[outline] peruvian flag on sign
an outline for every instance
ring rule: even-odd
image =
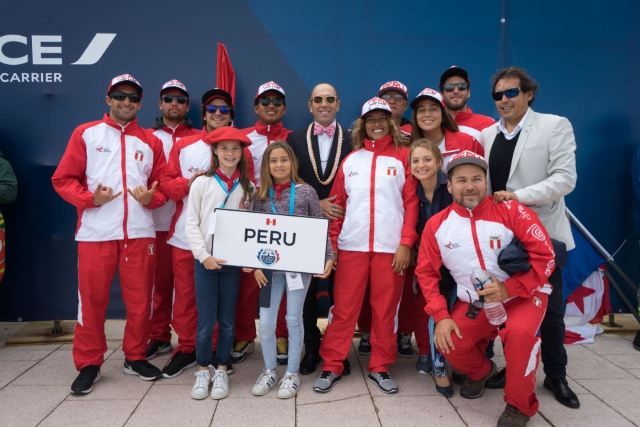
[[[266,218],[266,225],[268,226],[270,225],[275,226],[276,224],[276,219],[274,218]]]

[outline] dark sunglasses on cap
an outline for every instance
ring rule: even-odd
[[[181,95],[163,95],[162,99],[164,103],[171,103],[175,100],[176,100],[178,104],[182,104],[183,105],[187,103],[188,101],[188,97]]]
[[[460,82],[462,83],[453,83],[445,84],[442,89],[446,92],[453,92],[456,88],[460,91],[464,91],[468,89],[469,85],[466,83]]]
[[[276,107],[278,107],[284,104],[284,99],[280,97],[272,97],[274,98],[266,97],[260,97],[258,101],[262,106],[266,107],[272,104]]]
[[[312,98],[312,99],[315,104],[320,104],[324,101],[323,100],[330,104],[332,104],[336,102],[336,97],[332,96],[323,97],[321,96],[316,96]]]
[[[520,94],[520,88],[511,88],[504,91],[497,91],[492,94],[492,96],[495,101],[499,101],[505,96],[510,99],[516,97]]]
[[[230,106],[226,106],[220,105],[221,106],[213,105],[207,105],[205,108],[207,112],[214,114],[215,112],[219,110],[221,114],[229,114],[231,110]]]
[[[109,93],[109,97],[117,101],[123,101],[127,98],[129,98],[129,101],[133,103],[139,103],[141,99],[141,96],[136,93],[129,93],[117,91],[116,91]]]

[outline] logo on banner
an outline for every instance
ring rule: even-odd
[[[267,249],[263,249],[259,250],[257,257],[260,262],[266,266],[271,266],[275,264],[280,260],[280,256],[278,251],[273,249]]]
[[[142,151],[138,150],[136,150],[134,155],[134,159],[138,161],[143,161],[143,159],[144,155],[143,155]]]
[[[32,66],[49,65],[58,66],[66,64],[75,65],[94,65],[101,59],[117,35],[116,33],[96,33],[79,57],[73,62],[63,61],[63,42],[62,35],[33,35],[27,36],[16,34],[10,34],[0,35],[0,64],[11,66]],[[62,72],[33,72],[28,69],[20,72],[0,72],[0,83],[62,83]]]
[[[489,244],[491,249],[501,249],[501,240],[499,236],[490,236],[490,239]]]

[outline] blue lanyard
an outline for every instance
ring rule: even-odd
[[[294,214],[295,202],[295,183],[292,179],[290,189],[289,216]],[[279,212],[277,212],[273,201],[274,193],[275,193],[273,187],[269,187],[269,198],[271,206],[272,212],[272,213],[276,214]]]
[[[218,175],[214,173],[213,177],[214,177],[225,193],[226,197],[222,204],[219,208],[224,208],[230,196],[239,184],[239,179],[235,179],[233,184],[231,190],[228,190],[228,187],[226,183],[222,181],[222,180]]]

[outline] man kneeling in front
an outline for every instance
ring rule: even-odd
[[[535,392],[536,371],[540,356],[540,339],[537,335],[547,306],[547,299],[551,289],[547,279],[555,268],[555,256],[550,238],[537,216],[532,210],[513,200],[497,203],[487,193],[487,163],[482,157],[468,150],[453,156],[447,167],[449,191],[452,195],[454,203],[430,219],[425,226],[420,245],[416,275],[427,302],[425,310],[436,322],[435,343],[455,371],[467,376],[459,393],[466,398],[473,399],[483,396],[485,382],[496,372],[495,364],[484,354],[489,341],[497,331],[503,344],[506,363],[509,367],[505,390],[506,407],[498,422],[497,426],[524,426],[539,407]],[[510,276],[498,267],[499,252],[515,238],[519,239],[528,253],[531,269]],[[457,283],[457,301],[450,313],[447,309],[447,300],[440,294],[438,286],[441,265],[448,269]]]

